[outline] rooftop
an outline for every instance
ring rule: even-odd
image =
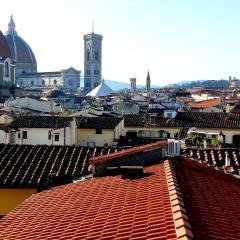
[[[21,116],[17,118],[10,124],[10,127],[15,128],[59,128],[66,127],[70,126],[71,121],[73,121],[73,118],[71,117],[50,116],[49,116]]]
[[[194,102],[190,104],[191,109],[204,109],[214,107],[221,105],[221,99],[217,98],[215,98],[211,99],[202,101]]]
[[[144,173],[137,178],[124,178],[120,175],[100,177],[87,179],[48,190],[33,195],[0,221],[0,238],[5,240],[16,239],[95,239],[106,240],[114,239],[118,240],[129,239],[133,240],[180,239],[232,239],[239,240],[240,215],[237,210],[240,196],[240,180],[206,165],[185,157],[169,159],[159,159],[159,163],[144,167]],[[152,156],[149,150],[149,155],[145,155],[146,160]],[[99,162],[95,157],[94,162]]]
[[[34,146],[30,145],[8,145],[0,144],[0,187],[35,187],[41,189],[68,183],[88,173],[89,163],[89,157],[107,154],[120,150],[121,149],[106,147],[97,147],[93,148],[87,147],[65,146],[56,146],[38,145]]]
[[[101,117],[82,117],[76,118],[77,126],[77,128],[96,128],[109,129],[113,129],[121,122],[123,118],[121,117],[110,117],[112,116],[105,117],[99,116]]]
[[[152,117],[150,120],[150,116],[138,115],[124,115],[124,123],[125,127],[151,127],[153,123],[155,127],[175,127],[179,128],[183,127],[214,128],[223,128],[240,129],[240,113],[212,112],[178,112],[175,118]]]

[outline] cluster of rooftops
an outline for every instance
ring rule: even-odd
[[[0,239],[119,239],[215,239],[239,239],[240,215],[237,210],[240,193],[240,181],[229,173],[229,166],[225,162],[230,162],[235,172],[240,153],[232,150],[215,152],[186,149],[180,157],[170,157],[166,155],[166,141],[158,141],[158,142],[128,149],[106,148],[85,148],[73,146],[18,146],[0,145],[0,187],[38,187],[38,193],[32,195],[16,208],[0,220]]]
[[[133,114],[121,116],[113,116],[87,117],[75,117],[77,119],[77,123],[79,127],[95,128],[96,126],[104,128],[114,128],[120,119],[124,118],[124,125],[128,127],[153,127],[152,125],[148,125],[147,122],[151,118],[155,127],[190,127],[224,128],[238,129],[240,126],[240,115],[237,113],[213,112],[178,112],[175,118],[155,117],[152,119],[150,115],[142,114]],[[40,128],[53,127],[57,126],[61,127],[69,125],[73,118],[74,117],[49,116],[29,116],[21,116],[15,119],[11,124],[12,127],[26,127],[33,128],[37,127]]]

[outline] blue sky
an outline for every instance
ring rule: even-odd
[[[5,34],[11,13],[13,15],[18,33],[32,48],[38,63],[38,71],[55,71],[73,66],[83,72],[83,34],[90,33],[92,28],[92,21],[95,21],[95,32],[103,35],[103,75],[105,79],[118,80],[124,82],[129,82],[130,77],[136,76],[138,84],[145,84],[148,68],[150,72],[152,84],[157,85],[163,85],[188,80],[211,79],[227,79],[229,75],[240,78],[240,66],[239,62],[240,52],[240,20],[239,16],[240,8],[240,1],[236,0],[101,0],[43,0],[39,1],[25,0],[10,0],[1,2],[0,29]]]

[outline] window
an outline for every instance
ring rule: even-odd
[[[172,118],[172,113],[168,112],[167,114],[167,118]]]
[[[97,52],[95,52],[95,60],[99,60],[99,53]]]
[[[59,135],[60,134],[55,134],[54,136],[54,140],[57,142],[59,142],[59,138],[60,140]]]
[[[94,75],[98,75],[99,74],[99,70],[94,70]]]
[[[87,69],[86,74],[88,75],[92,74],[91,73],[90,69]]]
[[[96,134],[102,134],[102,129],[100,128],[96,128]]]
[[[22,134],[18,133],[18,137],[20,140],[21,135]]]
[[[22,134],[24,135],[22,135],[23,139],[27,139],[27,131],[23,131],[23,133]]]
[[[43,79],[42,81],[42,85],[44,86],[45,85],[45,81]]]
[[[51,140],[51,132],[49,130],[48,136],[48,140]]]
[[[34,83],[32,79],[31,81],[31,85],[34,85]]]
[[[5,77],[9,77],[9,64],[6,60],[4,67],[4,75]]]
[[[90,51],[88,49],[87,54],[87,61],[91,60],[90,59]]]
[[[57,84],[57,80],[55,78],[54,83],[55,86]]]

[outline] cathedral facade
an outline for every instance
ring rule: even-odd
[[[26,89],[31,88],[42,89],[60,87],[64,91],[70,93],[77,93],[77,90],[80,86],[80,77],[81,71],[76,70],[72,67],[60,71],[42,72],[37,72],[37,62],[34,53],[31,48],[24,39],[19,36],[16,30],[16,27],[12,15],[11,17],[5,37],[2,35],[5,40],[5,46],[0,41],[0,52],[5,53],[5,55],[1,54],[4,59],[3,66],[6,61],[10,62],[9,63],[9,67],[12,67],[12,71],[10,75],[13,77],[13,81],[8,80],[11,78],[4,77],[6,83],[7,80],[10,85],[14,83],[20,87]],[[1,65],[0,67],[0,75],[1,73]],[[6,60],[7,56],[9,58]]]

